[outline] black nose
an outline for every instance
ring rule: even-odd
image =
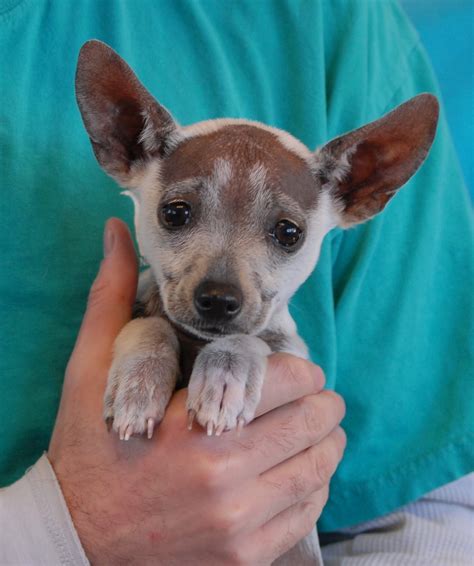
[[[228,322],[237,316],[241,309],[242,303],[242,292],[234,285],[209,281],[203,281],[196,289],[194,295],[194,304],[201,318],[207,321],[220,322]]]

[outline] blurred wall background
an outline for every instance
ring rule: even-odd
[[[400,0],[401,4],[415,25],[432,62],[439,80],[449,123],[466,182],[472,198],[474,199],[474,46],[474,0]]]

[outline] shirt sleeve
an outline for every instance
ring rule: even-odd
[[[45,453],[22,478],[7,488],[0,489],[0,564],[28,566],[44,565],[51,566],[61,565],[86,566],[89,562],[82,547],[52,467]]]

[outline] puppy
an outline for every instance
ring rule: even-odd
[[[104,418],[125,441],[133,434],[147,433],[149,439],[162,418],[173,391],[189,382],[187,405],[190,427],[195,419],[211,435],[242,426],[253,418],[261,393],[268,355],[272,352],[288,352],[306,359],[307,350],[288,311],[288,301],[315,268],[324,236],[335,226],[347,228],[367,220],[382,210],[397,190],[413,175],[426,157],[435,135],[439,106],[434,96],[424,93],[406,102],[382,118],[335,139],[313,152],[285,131],[243,119],[218,119],[182,127],[145,89],[128,66],[108,45],[92,40],[82,47],[75,78],[78,104],[98,162],[127,192],[135,204],[135,224],[140,253],[150,268],[141,274],[134,318],[117,337],[105,395]]]

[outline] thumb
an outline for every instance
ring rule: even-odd
[[[92,286],[89,296],[87,308],[70,363],[74,364],[79,362],[82,367],[86,363],[94,364],[86,374],[91,375],[103,370],[107,371],[110,365],[114,340],[125,324],[131,319],[133,303],[136,295],[137,281],[137,262],[135,252],[128,227],[121,221],[117,219],[110,219],[105,226],[104,235],[104,259],[101,264],[99,272]]]

